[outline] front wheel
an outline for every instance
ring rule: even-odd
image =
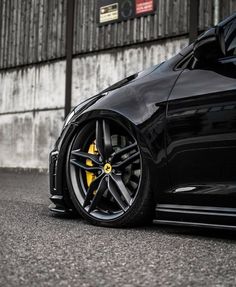
[[[67,164],[67,179],[70,195],[74,205],[78,212],[88,221],[93,224],[105,226],[115,227],[139,225],[151,219],[152,211],[149,168],[146,162],[142,156],[142,152],[134,135],[123,126],[112,120],[104,119],[97,119],[88,123],[77,133],[72,141],[68,151]]]

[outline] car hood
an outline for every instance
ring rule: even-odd
[[[107,88],[101,92],[101,94],[104,93],[114,90],[123,86],[132,81],[134,81],[138,79],[142,78],[150,74],[151,73],[164,63],[163,61],[161,64],[158,64],[148,68],[144,70],[127,77],[116,83]]]

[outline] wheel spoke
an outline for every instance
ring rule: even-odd
[[[103,181],[104,175],[105,174],[103,174],[99,175],[94,181],[93,180],[89,187],[87,191],[87,192],[84,203],[83,202],[83,207],[86,207],[89,203],[93,196],[94,191],[97,189],[101,181],[102,179]]]
[[[96,146],[98,151],[102,158],[103,160],[104,158],[104,154],[103,141],[102,130],[103,132],[102,127],[102,122],[99,120],[97,120],[96,123]]]
[[[116,189],[117,188],[114,183],[112,179],[110,178],[112,177],[109,177],[108,184],[108,189],[115,200],[124,212],[126,209],[126,207],[119,194]]]
[[[88,211],[89,213],[95,209],[96,208],[104,193],[107,188],[107,184],[104,178],[100,181],[100,182],[95,195],[94,196],[94,197],[89,207]]]
[[[112,162],[116,161],[118,159],[123,155],[131,151],[136,148],[137,148],[137,144],[136,142],[132,144],[123,148],[117,152],[113,155]]]
[[[106,159],[111,155],[112,151],[112,145],[111,140],[110,127],[108,123],[104,120],[103,121],[103,129],[104,145],[104,155]]]
[[[93,163],[97,164],[101,164],[99,160],[99,156],[85,152],[83,152],[79,150],[75,150],[71,152],[72,155],[80,157],[91,160]]]
[[[122,179],[121,176],[115,174],[111,174],[111,177],[113,181],[116,185],[126,201],[129,206],[131,205],[131,201],[132,199],[125,185],[124,184]]]
[[[87,171],[92,172],[102,171],[102,168],[101,167],[89,166],[85,165],[87,164],[82,163],[75,159],[71,159],[70,162],[72,164],[77,167],[81,168]]]
[[[128,158],[124,160],[117,164],[115,164],[114,163],[113,168],[117,168],[118,169],[127,167],[128,165],[132,163],[138,159],[140,155],[139,152],[137,152],[135,153]]]

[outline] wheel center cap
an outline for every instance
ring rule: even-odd
[[[105,173],[107,173],[107,174],[111,172],[112,171],[112,167],[110,163],[106,163],[103,168]]]

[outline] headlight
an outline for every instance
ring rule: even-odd
[[[75,114],[74,109],[73,111],[69,113],[64,122],[63,128],[65,128],[68,124],[74,115]]]

